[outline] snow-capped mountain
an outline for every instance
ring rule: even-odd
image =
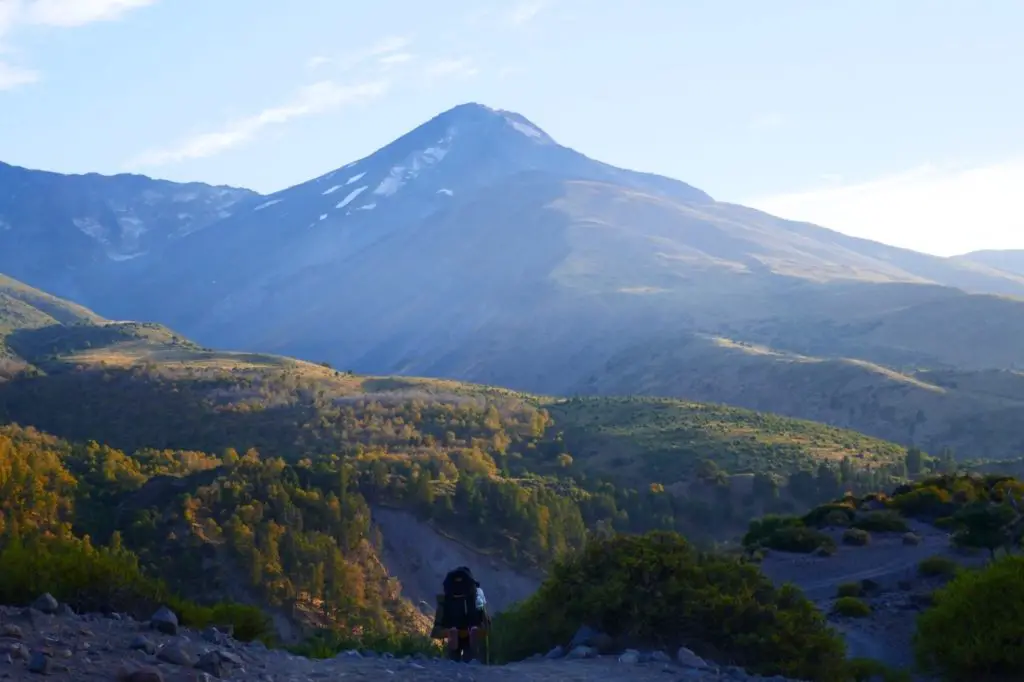
[[[1024,310],[948,288],[1007,294],[1024,294],[1024,277],[974,263],[966,264],[887,246],[721,202],[678,180],[616,168],[564,147],[522,115],[469,103],[442,113],[363,159],[266,197],[233,189],[173,185],[131,176],[101,179],[113,189],[69,195],[58,188],[25,203],[14,230],[27,250],[1,253],[0,266],[29,284],[70,297],[108,318],[160,321],[207,345],[279,352],[365,371],[446,375],[556,392],[584,381],[623,353],[693,330],[814,354],[862,357],[882,362],[1011,366],[1024,362],[1020,347],[971,338],[975,325],[964,325],[962,343],[919,332],[953,319],[981,319],[997,308],[1011,339]],[[128,209],[121,183],[137,186]],[[26,215],[41,219],[34,234]]]

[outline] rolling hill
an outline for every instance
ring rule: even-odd
[[[1024,250],[987,250],[974,252],[955,257],[954,260],[961,263],[967,263],[1000,270],[1018,275],[1024,275]]]

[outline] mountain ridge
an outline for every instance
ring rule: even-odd
[[[668,339],[700,334],[828,360],[855,359],[911,375],[919,369],[1012,370],[1024,367],[1024,350],[1013,342],[1024,326],[1024,277],[982,264],[940,258],[892,247],[716,200],[684,182],[609,166],[559,144],[522,115],[470,103],[446,110],[358,161],[272,194],[235,196],[224,217],[184,236],[163,239],[158,249],[127,260],[102,260],[94,249],[71,270],[47,257],[40,245],[27,256],[0,248],[0,272],[14,261],[35,265],[22,280],[86,305],[107,318],[159,321],[208,346],[280,353],[375,374],[415,374],[490,381],[547,393],[575,392],[606,364],[644,363],[643,353]],[[203,195],[204,206],[216,206],[216,193]],[[164,234],[182,226],[162,222]],[[618,377],[608,382],[628,391]]]

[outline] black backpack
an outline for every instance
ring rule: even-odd
[[[470,568],[463,566],[452,570],[446,576],[443,583],[444,593],[444,600],[443,613],[446,627],[465,629],[475,626],[479,626],[483,621],[482,611],[476,607],[477,589],[480,585],[473,577]]]

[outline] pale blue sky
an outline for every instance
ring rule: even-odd
[[[678,177],[724,200],[754,205],[787,217],[812,220],[844,231],[941,254],[987,247],[1024,247],[1024,211],[1017,197],[1024,180],[1024,1],[1007,0],[381,0],[0,0],[0,161],[66,172],[142,172],[159,177],[241,185],[268,192],[308,179],[371,152],[437,113],[461,102],[472,101],[521,112],[562,143],[609,163]]]

